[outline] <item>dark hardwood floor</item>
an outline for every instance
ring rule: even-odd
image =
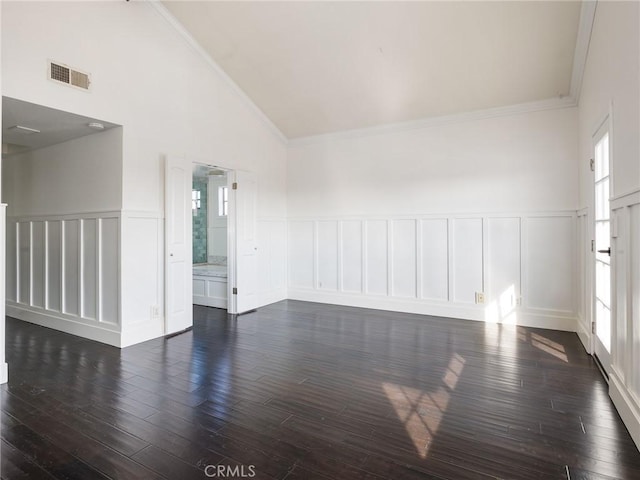
[[[11,381],[2,387],[1,474],[5,479],[194,479],[219,478],[306,479],[584,479],[640,479],[640,455],[607,396],[607,386],[575,334],[387,312],[287,301],[235,319],[219,309],[195,307],[194,331],[121,350],[12,319],[7,319],[7,354]]]

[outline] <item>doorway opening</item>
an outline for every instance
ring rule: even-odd
[[[194,193],[193,171],[194,167],[192,161],[183,158],[167,157],[165,165],[165,336],[190,328],[193,323],[193,295],[194,268],[193,255],[193,224],[194,206],[203,208],[203,191]],[[227,299],[227,311],[231,314],[245,313],[256,308],[260,301],[257,290],[257,197],[257,181],[254,173],[238,170],[230,170],[216,166],[198,163],[209,171],[224,170],[227,190],[217,188],[213,196],[219,199],[215,208],[227,208]],[[209,263],[209,250],[198,258]],[[224,300],[218,285],[219,300]],[[214,187],[224,186],[213,182]]]
[[[610,371],[611,361],[611,247],[610,212],[609,198],[611,189],[610,168],[610,143],[609,122],[607,118],[593,137],[593,160],[592,169],[594,173],[594,216],[595,244],[594,267],[595,271],[593,320],[595,324],[594,333],[594,355],[607,379]]]
[[[6,233],[1,240],[6,242],[6,273],[2,279],[6,284],[4,305],[8,316],[119,347],[122,336],[121,287],[120,267],[121,251],[120,239],[122,202],[123,127],[117,124],[8,97],[2,97],[2,200],[6,205]],[[4,324],[4,316],[0,315],[0,330]]]
[[[192,301],[194,305],[219,308],[227,310],[230,304],[228,281],[228,243],[229,189],[228,180],[230,175],[228,171],[219,167],[200,164],[193,164],[191,201],[192,219],[192,245],[193,257],[192,261],[193,287]]]

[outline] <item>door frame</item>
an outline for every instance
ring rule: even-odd
[[[226,176],[227,186],[229,190],[227,220],[227,313],[232,314],[237,314],[236,297],[233,293],[233,288],[236,283],[236,249],[235,245],[236,239],[235,221],[236,215],[236,202],[235,191],[232,187],[235,180],[235,174],[236,170],[228,167],[201,160],[191,160],[191,166],[197,165],[220,169],[226,171]],[[193,276],[192,267],[191,265],[191,277]]]
[[[593,247],[589,256],[589,269],[591,280],[589,305],[591,325],[591,331],[590,352],[603,372],[604,376],[607,381],[610,373],[613,354],[613,346],[615,337],[616,311],[613,298],[615,294],[614,285],[615,271],[614,273],[615,264],[612,233],[614,221],[610,206],[610,200],[614,189],[613,156],[613,104],[609,103],[608,111],[600,117],[600,121],[595,124],[590,139],[590,157],[595,163],[595,147],[604,134],[608,134],[609,200],[609,228],[610,236],[609,241],[611,250],[609,275],[610,293],[610,330],[611,342],[609,354],[608,372],[596,354],[597,330],[596,290],[597,286],[596,261],[597,248],[596,241],[596,211],[595,180],[595,168],[589,171],[591,210],[589,217],[589,230],[591,235]]]
[[[182,156],[173,158],[181,161],[183,165],[191,174],[191,182],[193,177],[193,165],[202,165],[213,168],[218,168],[227,172],[227,185],[229,189],[227,231],[227,265],[228,269],[227,294],[227,311],[231,314],[236,314],[236,299],[232,292],[236,279],[236,250],[235,246],[236,238],[235,221],[236,209],[235,205],[236,199],[232,185],[235,180],[235,169],[220,165],[205,160]],[[169,264],[168,234],[166,228],[170,219],[170,210],[167,206],[166,191],[168,179],[165,178],[165,227],[164,270],[165,284],[164,299],[164,329],[165,335],[169,334],[168,329],[168,306]],[[193,274],[193,262],[191,261],[186,269],[188,277],[184,279],[191,285]],[[191,205],[192,187],[185,192],[184,205]],[[190,224],[185,226],[185,235],[192,234],[192,228]],[[186,299],[186,305],[193,306],[192,294],[190,299]]]

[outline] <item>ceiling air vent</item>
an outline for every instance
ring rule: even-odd
[[[54,81],[85,90],[89,90],[90,82],[90,78],[89,74],[82,72],[60,63],[49,61],[49,79]]]

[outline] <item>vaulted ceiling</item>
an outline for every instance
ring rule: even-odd
[[[217,2],[165,1],[164,5],[218,64],[288,138],[294,138],[562,97],[569,94],[581,3],[576,1],[372,2]]]

